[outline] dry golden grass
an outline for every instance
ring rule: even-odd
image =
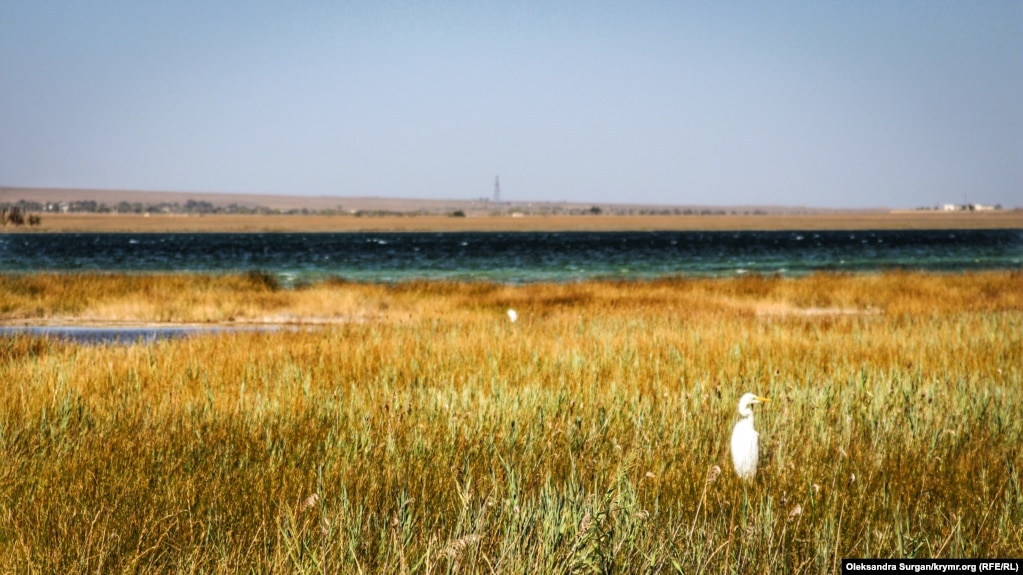
[[[689,230],[809,230],[850,229],[983,229],[1023,227],[1023,209],[986,212],[863,212],[851,211],[828,213],[767,215],[618,216],[614,215],[584,216],[527,215],[522,217],[496,216],[452,217],[440,215],[363,217],[342,215],[332,216],[310,215],[212,215],[196,216],[105,214],[48,214],[43,216],[41,225],[30,230],[45,232],[324,232],[387,231],[401,232],[422,231],[604,231]]]
[[[822,316],[1001,311],[1023,308],[1023,281],[1019,272],[986,272],[957,275],[896,272],[877,274],[815,274],[802,278],[754,275],[729,279],[674,278],[646,281],[598,281],[514,286],[501,284],[416,281],[394,284],[379,284],[329,280],[292,289],[281,289],[271,274],[255,272],[239,275],[130,275],[95,273],[0,274],[0,323],[37,323],[330,324],[368,321],[387,322],[432,319],[470,319],[482,312],[502,314],[509,306],[532,318],[568,313],[659,315],[663,313],[702,316],[728,313],[740,316]]]
[[[81,345],[24,337],[0,337],[0,571],[83,573],[108,572],[300,573],[835,572],[841,556],[1013,556],[1023,547],[1023,422],[1023,275],[1015,271],[962,274],[813,275],[805,278],[679,279],[518,286],[421,282],[385,286],[334,282],[281,291],[261,276],[0,275],[0,309],[6,318],[83,320],[101,314],[116,321],[211,321],[283,315],[306,320],[327,317],[336,323],[293,331],[231,333],[132,345]],[[762,442],[761,468],[752,486],[735,480],[726,451],[737,398],[751,389],[774,399],[756,414]],[[520,312],[515,324],[504,313],[509,306]]]

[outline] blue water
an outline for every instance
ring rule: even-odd
[[[68,326],[0,326],[0,337],[12,337],[27,336],[66,340],[86,344],[113,344],[152,343],[159,340],[181,338],[197,335],[230,333],[244,331],[250,332],[263,331],[278,331],[282,328],[277,326],[213,327],[195,326],[119,327]]]
[[[173,272],[227,273],[257,270],[276,274],[286,285],[331,277],[360,281],[391,282],[413,279],[451,279],[519,283],[607,278],[632,279],[680,275],[703,276],[731,276],[748,273],[799,275],[815,271],[873,272],[892,268],[949,272],[988,269],[1023,270],[1023,229],[1001,230],[821,231],[792,232],[556,232],[424,233],[334,233],[0,234],[0,272],[60,271]]]

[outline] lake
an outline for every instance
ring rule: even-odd
[[[887,230],[881,231],[589,232],[310,233],[130,233],[0,234],[0,273],[39,271],[157,273],[161,272],[230,273],[258,270],[276,275],[285,286],[332,277],[356,281],[389,282],[418,279],[437,279],[517,283],[574,281],[595,278],[638,279],[680,275],[722,277],[753,273],[801,275],[817,271],[864,272],[898,269],[950,272],[992,269],[1023,270],[1023,230]]]

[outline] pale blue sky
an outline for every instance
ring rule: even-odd
[[[1023,206],[1023,1],[598,2],[244,2],[179,0],[172,2],[1,1],[0,6],[0,185],[459,199],[491,196],[495,174],[501,177],[503,199],[666,204],[756,204],[833,207],[912,207],[964,201]]]

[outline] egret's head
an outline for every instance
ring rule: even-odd
[[[771,401],[769,398],[759,396],[753,393],[745,393],[740,399],[738,406],[739,415],[746,416],[752,415],[751,405],[758,404]]]

